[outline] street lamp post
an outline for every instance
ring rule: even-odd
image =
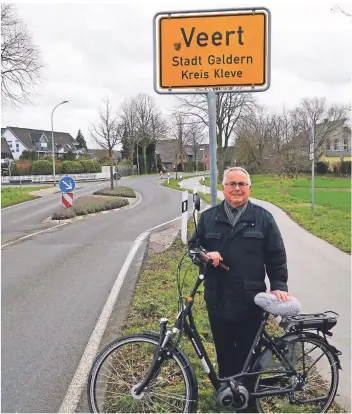
[[[60,105],[67,103],[69,101],[64,101],[55,106],[52,112],[51,117],[52,136],[52,151],[53,169],[53,173],[54,187],[56,184],[55,167],[55,151],[54,142],[53,125],[53,115],[56,108]]]

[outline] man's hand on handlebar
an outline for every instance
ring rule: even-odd
[[[220,253],[216,251],[211,251],[213,252],[209,252],[205,253],[212,259],[212,264],[215,268],[216,267],[221,263],[219,262],[224,260],[223,259],[220,254]]]
[[[220,262],[223,260],[219,252],[207,252],[204,248],[200,247],[190,251],[191,255],[193,252],[194,256],[192,260],[194,264],[198,264],[194,261],[197,256],[203,263],[210,265],[211,265],[215,267],[219,266],[221,268],[227,271],[229,270],[229,267],[223,263]]]

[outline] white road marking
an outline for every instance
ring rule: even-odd
[[[10,242],[6,243],[0,247],[3,248],[18,242],[19,241],[29,238],[38,234],[51,231],[51,230],[65,225],[69,223],[65,222],[55,226],[33,233],[30,234],[19,238]]]
[[[74,413],[77,407],[83,388],[86,386],[89,373],[98,350],[100,343],[118,296],[128,270],[138,249],[150,232],[160,227],[181,219],[181,217],[177,217],[177,218],[161,224],[150,229],[141,234],[136,238],[130,251],[119,273],[93,332],[89,340],[86,348],[83,354],[77,369],[72,380],[59,410],[59,413]]]

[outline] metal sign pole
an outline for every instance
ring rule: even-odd
[[[310,128],[309,133],[310,153],[310,160],[312,161],[311,170],[311,174],[312,180],[311,178],[312,184],[312,197],[311,201],[312,205],[312,212],[314,215],[314,196],[315,186],[314,163],[314,137],[314,126],[313,124]]]
[[[207,94],[208,105],[209,123],[209,136],[210,158],[210,177],[211,199],[211,207],[216,206],[217,202],[217,169],[216,138],[216,93],[213,91],[209,91]]]

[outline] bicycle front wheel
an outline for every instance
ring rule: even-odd
[[[254,388],[254,392],[276,392],[295,387],[295,391],[289,393],[256,398],[256,407],[258,412],[283,413],[287,412],[292,413],[326,413],[333,401],[337,391],[339,379],[338,369],[335,357],[328,345],[316,335],[307,335],[303,333],[282,339],[285,355],[297,372],[297,375],[285,374],[285,363],[273,353],[271,349],[267,349],[258,359],[253,370],[274,370],[278,373],[264,374],[258,375]]]
[[[197,402],[197,385],[194,373],[187,358],[178,347],[170,353],[170,357],[164,361],[158,373],[143,393],[137,396],[134,392],[134,387],[143,380],[153,361],[158,343],[158,337],[145,334],[135,334],[118,339],[107,346],[96,359],[91,370],[88,382],[88,402],[92,412],[136,413],[165,412],[179,413],[184,412],[196,412]]]

